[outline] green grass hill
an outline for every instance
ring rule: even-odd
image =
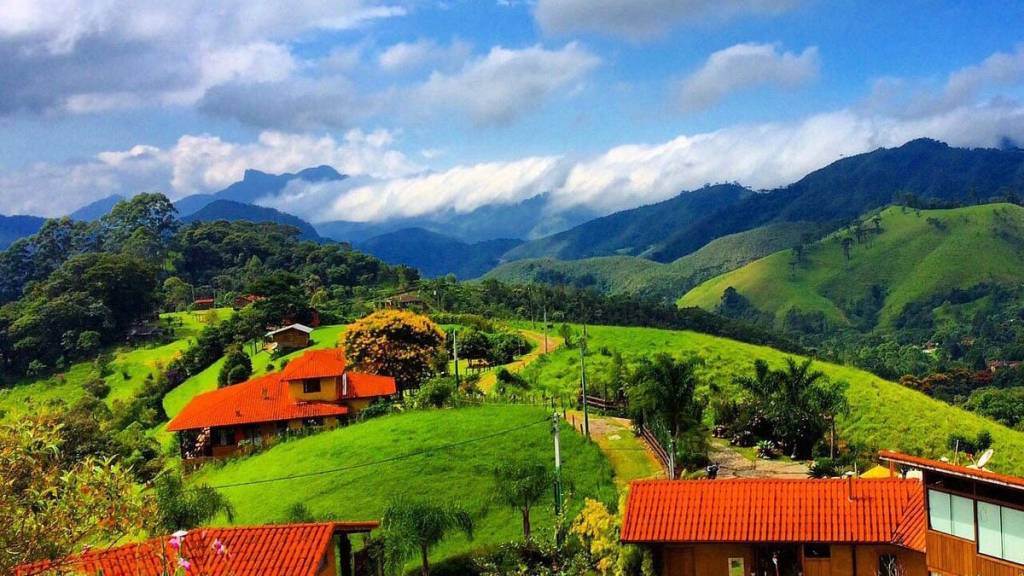
[[[859,369],[817,361],[814,365],[834,380],[846,381],[849,385],[848,397],[852,412],[839,421],[839,432],[843,440],[867,450],[893,449],[934,457],[949,455],[945,445],[949,435],[955,432],[973,436],[982,430],[989,430],[993,435],[996,454],[991,466],[993,470],[1020,475],[1024,473],[1024,432],[1016,431],[969,412]],[[590,354],[587,359],[588,378],[593,389],[600,389],[606,379],[612,351],[619,351],[626,359],[666,352],[676,355],[697,354],[706,361],[701,373],[707,384],[703,392],[712,396],[712,386],[727,398],[740,393],[734,382],[735,377],[751,374],[754,360],[763,359],[775,368],[782,367],[787,354],[777,350],[693,332],[628,327],[588,326]],[[574,399],[579,389],[579,350],[562,348],[534,363],[522,373],[538,392]]]
[[[205,327],[202,314],[189,312],[161,314],[161,320],[175,322],[174,340],[162,343],[151,343],[136,347],[122,346],[109,351],[111,357],[109,373],[103,378],[111,388],[106,400],[109,404],[117,400],[126,400],[143,387],[145,379],[149,376],[155,377],[164,366],[188,347],[192,338]],[[43,403],[59,399],[71,404],[86,394],[82,384],[100,377],[99,367],[92,361],[82,361],[69,366],[67,370],[38,379],[26,378],[5,388],[0,388],[0,413],[15,414],[29,402]],[[230,308],[216,310],[220,318],[227,318],[232,312]]]
[[[415,411],[383,417],[301,439],[287,441],[257,455],[203,468],[194,478],[216,487],[341,468],[346,470],[288,480],[219,488],[235,507],[235,524],[249,524],[285,521],[289,506],[303,503],[314,516],[342,520],[379,519],[389,499],[402,494],[458,501],[476,520],[475,540],[452,536],[430,555],[432,562],[522,538],[518,513],[493,500],[493,465],[511,458],[527,458],[553,463],[550,411],[535,407],[498,405],[468,408]],[[585,496],[616,504],[612,469],[597,447],[563,424],[561,435],[564,482],[570,491],[567,503],[571,518],[579,510]],[[532,510],[532,519],[538,538],[549,538],[554,521],[552,497],[548,496]]]
[[[875,302],[867,307],[877,309],[878,324],[884,328],[907,304],[956,288],[965,289],[980,283],[1019,284],[1024,278],[1024,208],[1009,204],[990,204],[945,210],[917,210],[893,207],[880,211],[878,220],[862,219],[860,239],[855,228],[847,227],[805,247],[803,259],[797,264],[793,250],[783,250],[707,281],[688,292],[679,301],[680,306],[697,306],[711,310],[717,307],[726,288],[732,287],[758,309],[775,316],[777,323],[792,309],[823,313],[828,320],[839,325],[851,324],[851,314],[863,315],[866,302]],[[849,261],[844,254],[844,238],[850,238]]]
[[[610,294],[629,294],[673,301],[703,281],[741,266],[749,262],[798,243],[804,235],[817,236],[818,224],[782,222],[718,238],[696,251],[666,264],[635,256],[613,256],[589,258],[577,260],[558,260],[551,258],[532,259],[508,262],[488,272],[484,277],[518,284],[539,283],[589,288]]]

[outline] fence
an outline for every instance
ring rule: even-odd
[[[668,451],[663,447],[657,437],[649,427],[643,424],[640,428],[640,435],[652,450],[662,466],[663,470],[668,478],[675,479],[675,475],[674,471],[670,471],[672,464]]]
[[[585,402],[587,406],[600,410],[604,412],[619,415],[624,414],[624,407],[622,403],[618,401],[610,401],[598,396],[587,395],[585,398],[581,393],[577,400],[581,405]]]

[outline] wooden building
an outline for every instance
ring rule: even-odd
[[[1024,479],[974,468],[884,450],[879,457],[896,471],[915,471],[921,475],[925,490],[925,506],[927,519],[926,542],[926,562],[930,573],[942,575],[987,576],[1021,576],[1024,572]]]
[[[195,461],[230,456],[250,446],[264,446],[292,430],[333,428],[344,423],[367,407],[373,399],[395,395],[397,388],[394,378],[348,371],[342,350],[337,349],[310,351],[291,361],[283,371],[262,376],[195,396],[168,425],[168,431],[178,432],[182,459]]]
[[[870,480],[850,478],[823,480],[766,480],[754,479],[682,481],[668,480],[634,482],[629,493],[621,534],[622,542],[652,546],[661,576],[926,576],[925,555],[925,522],[922,484],[916,480],[894,479]]]
[[[249,527],[209,527],[110,548],[103,547],[66,558],[20,566],[15,569],[15,576],[31,576],[47,574],[70,574],[88,576],[162,576],[175,573],[179,568],[178,561],[181,557],[189,562],[187,573],[205,576],[257,576],[272,575],[307,576],[365,576],[365,552],[354,554],[350,534],[371,532],[379,523],[374,522],[331,522],[253,526]]]
[[[197,311],[209,310],[215,307],[215,302],[214,298],[202,298],[194,300],[192,307],[193,311]]]
[[[272,351],[286,351],[297,350],[309,346],[310,342],[310,336],[313,332],[313,328],[301,324],[295,323],[266,333],[264,337],[265,339],[265,348]]]

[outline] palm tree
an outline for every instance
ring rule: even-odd
[[[454,530],[462,531],[469,539],[473,537],[473,521],[469,514],[457,504],[424,500],[416,500],[399,497],[389,503],[383,514],[381,528],[386,550],[386,562],[392,572],[398,573],[406,561],[415,556],[418,550],[421,560],[421,576],[430,576],[429,550],[442,541],[446,535]]]
[[[850,413],[850,405],[846,394],[848,387],[847,382],[830,382],[825,385],[815,386],[814,391],[813,403],[815,410],[825,418],[829,429],[829,458],[835,458],[836,428],[837,417]]]
[[[656,422],[665,426],[673,443],[677,442],[685,430],[701,425],[705,404],[695,397],[695,391],[701,380],[696,372],[701,363],[700,359],[695,357],[676,359],[666,353],[660,353],[651,358],[645,358],[640,361],[633,374],[633,383],[627,391],[630,412],[638,423]]]
[[[531,537],[530,511],[532,506],[549,493],[552,488],[554,478],[552,472],[541,463],[525,461],[514,461],[499,465],[494,471],[496,483],[495,488],[495,497],[498,501],[519,511],[522,515],[522,520],[524,539],[529,541]]]

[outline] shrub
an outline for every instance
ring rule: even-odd
[[[89,330],[79,333],[77,340],[77,347],[80,353],[87,355],[94,353],[98,350],[101,342],[101,335],[96,331]]]
[[[252,365],[249,356],[238,346],[232,346],[228,351],[227,355],[218,375],[218,385],[222,387],[226,385],[235,384],[244,381],[250,377],[252,373]]]
[[[47,368],[45,364],[39,360],[35,359],[30,362],[27,367],[26,374],[31,377],[36,378],[42,376],[45,372]]]
[[[110,386],[106,382],[106,381],[100,378],[96,378],[88,381],[83,384],[84,390],[90,395],[98,399],[103,399],[107,397],[110,391]]]
[[[830,458],[819,458],[813,462],[809,468],[808,475],[813,478],[825,478],[840,476],[840,468],[837,461]]]
[[[774,459],[777,455],[775,443],[769,440],[761,440],[756,444],[757,456],[758,458],[767,459]]]
[[[417,407],[428,407],[439,408],[450,405],[457,392],[456,385],[453,378],[445,377],[437,377],[429,380],[420,387],[415,396],[415,403]]]

